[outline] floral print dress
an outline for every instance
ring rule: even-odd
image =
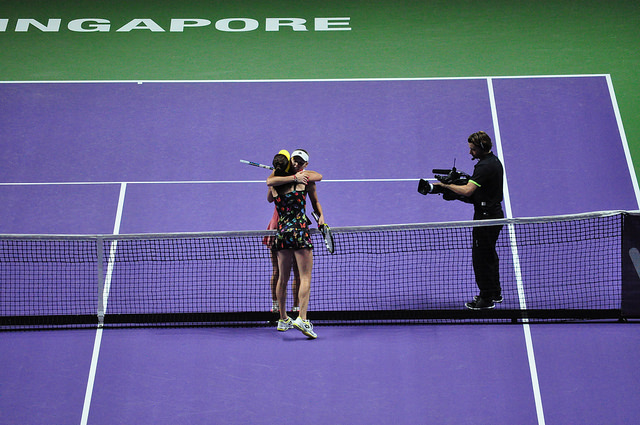
[[[294,191],[279,195],[274,200],[279,217],[277,227],[277,231],[272,248],[273,250],[313,248],[310,234],[309,223],[305,210],[306,202],[306,191]]]

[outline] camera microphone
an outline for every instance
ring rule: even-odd
[[[432,172],[434,174],[444,175],[448,175],[452,170],[455,172],[455,168],[451,169],[433,169]]]

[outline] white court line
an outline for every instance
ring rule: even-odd
[[[525,79],[548,78],[571,78],[594,77],[602,77],[610,74],[557,74],[545,75],[541,74],[539,75],[490,76],[444,77],[424,77],[402,78],[368,78],[364,77],[360,78],[324,79],[254,79],[240,80],[236,79],[220,80],[221,79],[207,80],[198,79],[190,80],[79,80],[1,80],[0,84],[97,84],[113,83],[120,84],[125,83],[136,84],[167,83],[278,83],[303,82],[367,82],[390,81],[431,81],[454,80],[475,80],[498,79]]]
[[[638,207],[640,208],[640,190],[632,158],[630,152],[619,109],[615,93],[610,75],[606,75],[606,79],[610,95],[611,104],[612,104],[616,121],[621,139],[626,160],[634,190]]]
[[[543,409],[532,338],[528,319],[523,318],[523,328],[531,378],[538,423],[540,425],[544,425],[545,421]],[[504,176],[503,180],[504,190],[504,201],[507,218],[513,218],[508,186],[507,171],[502,148],[502,144],[492,79],[488,78],[487,80],[493,123],[496,141],[495,145],[498,157],[502,160],[504,168]],[[526,310],[526,302],[521,271],[516,238],[515,229],[512,224],[508,225],[509,236],[514,266],[514,273],[516,278],[519,302],[521,310]]]
[[[263,180],[183,180],[151,181],[107,182],[15,182],[0,182],[0,186],[31,186],[82,185],[114,185],[131,184],[150,185],[155,184],[159,185],[164,184],[238,184],[255,183],[266,184],[266,178]],[[421,178],[370,178],[368,179],[332,179],[322,180],[323,183],[336,183],[369,182],[400,182],[417,181]],[[428,180],[437,180],[429,178]]]
[[[88,380],[85,395],[81,420],[81,425],[87,424],[97,368],[98,360],[101,344],[103,330],[100,325],[96,331],[96,333]],[[106,312],[107,305],[107,301],[109,293],[117,243],[117,241],[112,241],[110,249],[108,265],[104,280],[103,299],[103,311]],[[120,191],[116,216],[113,234],[116,235],[120,233],[120,228],[127,184],[123,182],[120,187]]]

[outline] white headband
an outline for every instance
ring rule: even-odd
[[[297,156],[303,159],[305,163],[309,161],[309,155],[305,152],[301,150],[294,150],[291,154],[291,158]]]

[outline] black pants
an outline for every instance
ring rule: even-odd
[[[479,297],[487,299],[501,295],[501,289],[499,273],[499,260],[496,249],[496,245],[499,234],[503,226],[499,225],[491,226],[474,227],[472,233],[473,237],[472,256],[473,267],[477,285],[480,291]]]

